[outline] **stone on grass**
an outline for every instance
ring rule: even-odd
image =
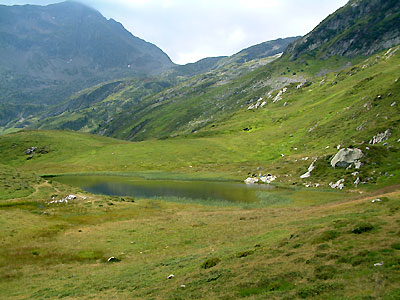
[[[342,179],[338,180],[336,183],[332,183],[334,182],[329,183],[329,186],[334,189],[340,189],[340,190],[344,188],[344,179]]]
[[[167,278],[167,279],[171,279],[175,277],[175,275],[174,274],[170,274]]]
[[[344,148],[337,153],[331,161],[331,166],[334,168],[339,167],[343,167],[345,168],[356,161],[357,161],[363,157],[363,154],[361,150],[356,148],[355,149],[349,148],[346,149]]]
[[[378,198],[379,199],[375,199],[371,201],[372,203],[381,202],[382,200]]]
[[[373,145],[376,144],[386,141],[391,136],[391,132],[388,128],[385,132],[381,133],[379,133],[372,138],[369,142],[369,144]]]
[[[306,178],[307,178],[311,176],[311,172],[314,170],[315,166],[315,164],[316,160],[314,160],[309,167],[307,172],[299,177],[303,179]]]
[[[245,180],[243,181],[247,184],[253,184],[258,183],[259,179],[257,178],[249,177]]]
[[[37,147],[32,147],[34,146],[30,147],[29,148],[25,150],[25,154],[27,155],[31,155],[32,154],[36,151]]]
[[[277,177],[273,175],[268,174],[267,176],[262,176],[261,175],[260,180],[263,182],[268,184],[276,180]]]
[[[106,261],[110,263],[118,262],[122,261],[120,259],[112,256],[113,257],[111,257]]]

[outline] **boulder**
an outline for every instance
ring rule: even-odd
[[[389,129],[388,128],[385,132],[381,133],[379,133],[372,138],[368,143],[372,145],[380,143],[387,140],[391,135],[391,133]]]
[[[340,190],[344,188],[344,179],[342,179],[338,180],[336,183],[332,183],[334,182],[329,183],[329,186],[334,189],[340,189]]]
[[[276,180],[277,177],[273,175],[268,174],[267,176],[262,176],[261,175],[260,180],[263,182],[268,184]]]
[[[316,160],[314,160],[309,167],[307,172],[299,177],[303,179],[306,178],[307,178],[311,176],[311,172],[314,170],[315,166],[315,164]]]
[[[244,182],[247,184],[253,184],[258,183],[259,179],[258,181],[258,178],[256,178],[248,177]]]
[[[343,148],[337,153],[331,161],[331,164],[333,168],[340,167],[347,167],[351,164],[357,161],[363,157],[363,154],[361,150],[356,148],[355,149],[347,148],[348,149]]]
[[[35,150],[36,152],[37,147],[31,147],[27,149],[26,148],[25,153],[26,155],[30,155],[34,154]]]

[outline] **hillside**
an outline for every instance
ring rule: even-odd
[[[174,65],[168,56],[154,45],[134,36],[119,23],[112,19],[108,20],[95,10],[76,2],[69,1],[45,6],[26,5],[22,6],[0,6],[0,104],[26,105],[35,104],[54,104],[64,100],[75,92],[107,80],[131,76],[158,74]],[[22,112],[21,117],[26,117]]]
[[[175,94],[174,102],[179,97],[190,97],[200,90],[204,93],[237,78],[249,73],[258,68],[275,60],[278,56],[272,56],[283,52],[285,47],[296,38],[288,38],[263,43],[244,50],[230,57],[222,58],[208,58],[195,63],[177,67],[157,77],[120,80],[109,82],[81,91],[64,102],[37,113],[33,117],[6,123],[6,127],[25,127],[45,129],[67,129],[88,132],[95,132],[110,136],[117,136],[117,130],[121,132],[125,126],[132,126],[131,121],[126,121],[126,115],[135,115],[135,119],[145,114],[148,119],[152,117],[148,113],[149,107],[167,97],[171,98],[171,94]],[[216,110],[211,108],[205,113],[212,113]],[[204,114],[205,112],[198,110],[194,114]],[[118,133],[120,137],[127,138],[124,134]],[[185,110],[178,109],[180,115]],[[184,101],[178,105],[185,105]],[[198,73],[201,75],[191,76]]]
[[[203,128],[230,118],[235,112],[260,100],[260,104],[268,98],[269,93],[275,94],[282,88],[294,83],[312,82],[321,75],[340,70],[360,62],[373,53],[397,43],[399,8],[396,1],[381,2],[373,0],[352,1],[328,17],[310,33],[304,37],[273,41],[246,49],[231,57],[224,58],[207,59],[180,69],[184,73],[174,73],[183,77],[161,92],[145,97],[138,103],[132,104],[105,122],[95,122],[99,127],[93,127],[88,132],[130,140],[144,140],[154,138],[168,138],[180,135],[195,134]],[[258,55],[271,54],[284,48],[291,41],[282,58],[259,58]],[[39,128],[63,128],[43,120]],[[347,40],[350,36],[356,37],[351,44]],[[120,94],[116,93],[109,98],[118,98]],[[189,75],[205,71],[192,77]],[[373,13],[381,6],[378,14]],[[73,113],[82,117],[81,112]],[[189,78],[184,77],[185,71]],[[67,121],[72,117],[67,115]],[[375,34],[377,29],[380,34]],[[172,74],[179,69],[175,69]]]
[[[189,77],[212,71],[227,66],[233,69],[236,65],[240,65],[247,62],[273,56],[284,52],[288,45],[300,37],[289,37],[265,42],[246,48],[231,56],[227,57],[223,56],[217,57],[206,58],[194,63],[190,63],[182,66],[177,66],[166,72],[168,77],[177,76]]]
[[[389,48],[400,43],[400,3],[396,0],[351,0],[343,7],[328,17],[312,31],[289,46],[285,53],[292,60],[296,59],[305,54],[312,57],[325,59],[335,55],[339,56],[354,57],[362,55],[367,56],[381,50]]]
[[[297,82],[290,85],[280,98],[276,98],[278,91],[272,94],[264,107],[249,109],[250,103],[224,120],[206,125],[195,133],[183,134],[177,137],[136,143],[118,142],[119,146],[110,141],[110,147],[103,146],[93,152],[94,143],[90,139],[80,146],[80,142],[69,139],[75,136],[72,132],[58,138],[59,132],[45,133],[38,131],[16,133],[0,137],[1,163],[34,170],[41,169],[47,173],[106,171],[129,171],[158,170],[171,172],[198,173],[223,172],[227,177],[243,180],[249,171],[254,173],[259,166],[277,175],[280,182],[301,185],[313,182],[325,187],[330,182],[345,178],[347,187],[352,188],[353,170],[333,169],[328,162],[338,151],[336,147],[360,147],[366,155],[362,161],[365,165],[359,172],[359,177],[369,184],[387,185],[398,181],[400,174],[398,170],[399,144],[399,106],[397,100],[400,95],[399,68],[400,52],[398,47],[365,60],[354,66],[314,78],[313,82],[303,87],[297,88]],[[24,150],[32,146],[41,147],[49,146],[52,151],[48,154],[26,161]],[[304,174],[311,163],[311,157],[318,157],[316,168],[311,179],[300,180],[300,175]],[[375,135],[390,130],[390,135],[386,141],[373,145],[368,143]],[[103,136],[94,139],[108,141]],[[87,134],[77,140],[85,141]],[[166,122],[166,118],[159,121]],[[44,141],[42,135],[47,136]]]

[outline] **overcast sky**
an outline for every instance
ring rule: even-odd
[[[100,11],[105,17],[114,19],[120,22],[131,32],[136,36],[155,44],[168,54],[175,63],[183,64],[196,61],[205,57],[231,55],[249,46],[273,39],[307,34],[326,17],[340,7],[346,4],[348,0],[206,0],[79,0],[82,2]],[[17,4],[37,4],[44,5],[61,1],[35,0],[0,0],[0,4],[12,5]]]

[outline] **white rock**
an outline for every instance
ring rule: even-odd
[[[391,133],[389,129],[388,128],[385,132],[381,133],[379,133],[372,138],[369,142],[369,144],[373,144],[372,145],[380,143],[386,141],[391,135]]]
[[[378,198],[379,199],[375,199],[371,201],[372,203],[381,202],[382,200]]]
[[[306,178],[307,178],[311,176],[311,172],[314,170],[315,166],[315,164],[316,160],[314,160],[309,167],[307,172],[299,177],[303,179]]]
[[[258,178],[254,178],[250,177],[246,179],[243,181],[247,184],[253,184],[258,183],[259,179]]]
[[[375,267],[380,266],[382,266],[384,264],[383,260],[382,262],[376,263],[374,265]]]
[[[277,178],[276,176],[272,175],[268,175],[266,176],[260,177],[260,180],[263,182],[268,184],[276,180]]]
[[[361,150],[356,148],[355,149],[347,148],[348,149],[343,148],[337,153],[331,161],[331,165],[333,168],[338,167],[347,167],[364,156]]]
[[[174,274],[170,274],[167,278],[167,279],[171,279],[175,277]]]
[[[340,190],[344,188],[344,179],[342,179],[338,180],[336,183],[332,183],[334,182],[329,183],[329,186],[334,189],[340,189]]]

